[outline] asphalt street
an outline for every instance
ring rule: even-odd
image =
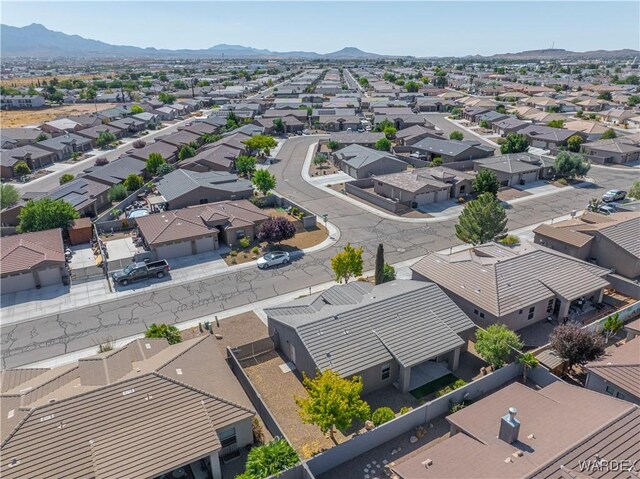
[[[227,273],[181,285],[169,285],[165,288],[58,314],[37,318],[0,328],[2,368],[15,367],[94,346],[106,340],[122,338],[142,333],[152,322],[179,323],[329,281],[332,277],[330,259],[340,247],[349,242],[364,249],[365,270],[372,269],[377,245],[384,243],[386,262],[393,263],[413,259],[460,243],[455,237],[453,220],[434,223],[406,223],[385,219],[331,195],[306,183],[301,176],[301,169],[309,147],[318,138],[310,137],[297,137],[286,141],[270,170],[277,176],[277,190],[320,216],[324,214],[341,230],[340,241],[334,247],[306,255],[285,267],[264,271],[258,269]],[[519,203],[508,210],[509,228],[514,229],[540,222],[569,213],[573,209],[582,209],[592,197],[599,196],[607,189],[616,187],[626,189],[637,176],[637,169],[593,168],[590,174],[598,182],[591,187],[579,189],[569,188],[559,193]]]

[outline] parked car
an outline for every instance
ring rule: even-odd
[[[618,201],[622,200],[626,197],[627,191],[613,189],[608,191],[602,196],[602,201],[607,202]]]
[[[131,282],[153,277],[162,278],[169,272],[170,266],[166,260],[157,260],[159,261],[133,263],[122,270],[117,270],[112,273],[112,278],[115,284],[125,286]]]
[[[262,269],[266,269],[272,266],[284,264],[288,264],[290,261],[290,256],[288,252],[280,251],[274,251],[264,255],[263,257],[259,258],[257,262],[258,268]]]
[[[616,212],[616,210],[615,206],[611,205],[603,205],[599,207],[598,212],[602,214],[608,215]]]

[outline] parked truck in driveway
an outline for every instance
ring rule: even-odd
[[[157,260],[159,261],[133,263],[123,269],[112,272],[112,277],[114,284],[124,286],[132,282],[153,277],[162,278],[169,272],[170,266],[166,260]]]

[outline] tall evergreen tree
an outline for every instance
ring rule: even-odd
[[[384,250],[382,242],[378,246],[376,255],[375,266],[375,284],[378,285],[384,283]]]

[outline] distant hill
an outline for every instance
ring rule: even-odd
[[[50,30],[39,24],[33,24],[23,27],[15,27],[1,24],[1,52],[4,57],[34,57],[41,58],[64,57],[103,57],[170,58],[174,57],[189,58],[223,57],[232,58],[261,58],[338,59],[371,59],[384,58],[384,56],[365,52],[354,47],[345,48],[339,51],[323,55],[315,52],[294,51],[290,52],[278,52],[237,45],[220,44],[209,48],[196,50],[188,49],[171,50],[167,49],[145,48],[121,45],[112,45],[104,42],[67,34]]]
[[[237,45],[220,44],[206,49],[180,49],[176,50],[149,48],[121,45],[116,45],[50,30],[39,24],[33,24],[23,27],[16,27],[5,25],[0,25],[1,54],[6,58],[15,57],[25,57],[46,58],[63,57],[144,58],[206,58],[215,57],[269,59],[290,59],[371,60],[399,57],[365,52],[355,47],[346,47],[338,51],[326,54],[302,51],[278,52]],[[638,56],[640,52],[630,49],[611,51],[601,50],[586,52],[575,52],[559,49],[548,49],[512,53],[498,54],[486,57],[477,55],[464,58],[518,60],[599,59],[611,59]]]
[[[636,50],[629,49],[615,50],[599,50],[583,52],[575,52],[562,49],[542,49],[513,53],[497,54],[482,58],[512,60],[551,60],[574,59],[606,59],[627,58],[637,56],[640,52]]]

